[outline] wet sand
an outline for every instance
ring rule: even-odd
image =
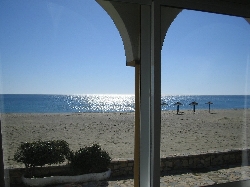
[[[67,141],[72,150],[76,150],[82,147],[91,145],[92,143],[96,143],[100,144],[102,148],[108,152],[112,158],[133,158],[134,146],[134,113],[82,113],[60,114],[19,114],[1,114],[2,126],[4,157],[5,167],[17,167],[21,165],[12,160],[15,151],[21,142],[30,142],[40,140],[55,140],[62,139]],[[246,110],[236,110],[212,110],[210,115],[207,110],[197,110],[195,114],[190,110],[185,110],[178,116],[175,111],[166,111],[162,112],[161,136],[161,157],[165,157],[171,155],[181,155],[198,154],[201,152],[210,152],[245,148],[250,146],[250,109]]]

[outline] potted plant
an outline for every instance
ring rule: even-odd
[[[43,186],[61,183],[83,182],[97,180],[103,180],[110,177],[111,171],[108,167],[110,163],[111,159],[108,153],[102,150],[99,145],[95,144],[89,147],[82,148],[79,150],[74,152],[70,150],[66,141],[60,140],[55,141],[40,141],[29,143],[22,143],[15,153],[14,158],[15,161],[25,163],[26,173],[22,176],[22,180],[26,185],[31,186]],[[57,176],[38,176],[36,170],[38,166],[42,166],[46,165],[57,164],[64,162],[68,158],[68,165],[67,174],[64,173]]]

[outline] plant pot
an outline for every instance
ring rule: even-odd
[[[26,178],[23,176],[22,175],[22,180],[25,185],[36,187],[37,186],[43,186],[55,184],[70,183],[78,183],[91,181],[95,181],[104,180],[110,177],[111,173],[111,169],[108,170],[108,171],[100,173],[93,173],[81,175],[71,176],[55,176],[40,178]]]

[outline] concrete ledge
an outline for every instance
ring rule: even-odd
[[[203,153],[188,155],[178,155],[178,154],[166,157],[161,159],[161,172],[166,172],[174,170],[187,169],[194,169],[207,168],[215,166],[225,166],[229,165],[240,164],[244,165],[242,161],[243,154],[247,161],[250,157],[249,152],[250,154],[250,149],[236,149],[234,150],[229,150],[218,152],[213,152]],[[110,166],[112,172],[111,176],[115,177],[127,175],[133,175],[134,165],[134,159],[112,159]],[[13,186],[21,183],[21,177],[25,170],[24,168],[15,168],[11,169],[5,169],[5,180],[10,182],[10,185]],[[41,174],[55,175],[59,173],[65,172],[68,168],[67,166],[50,166],[38,168],[38,172]]]

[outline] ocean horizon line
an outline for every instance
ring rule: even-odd
[[[87,112],[91,113],[96,112],[100,113],[105,112],[131,112],[135,111],[135,96],[126,94],[82,94],[80,95],[64,94],[57,95],[53,94],[0,94],[0,112],[5,113],[72,113]],[[175,110],[177,101],[181,103],[180,109],[191,109],[190,103],[194,102],[198,103],[197,109],[204,109],[208,108],[208,102],[211,102],[211,108],[216,109],[242,109],[250,107],[250,99],[249,95],[166,95],[168,96],[162,95],[161,98],[161,110]]]
[[[13,93],[3,93],[5,94],[0,94],[1,95],[64,95],[62,96],[73,95],[81,96],[84,95],[115,95],[113,96],[118,95],[118,96],[123,95],[133,96],[136,94],[114,94],[110,93],[104,94],[106,93],[102,94],[89,93],[83,94],[58,94],[42,93],[35,93],[37,94],[29,93],[21,93],[23,94],[17,93],[19,94]],[[160,96],[250,96],[250,94],[163,94]]]

